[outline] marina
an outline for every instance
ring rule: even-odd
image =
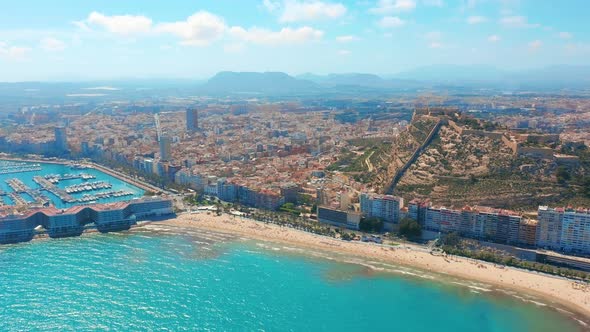
[[[20,206],[47,206],[51,201],[48,197],[42,194],[40,190],[32,189],[19,179],[17,178],[12,178],[5,181],[10,188],[14,191],[9,193],[3,192],[5,191],[0,192],[0,196],[7,195],[10,197],[11,201]]]
[[[97,177],[96,176],[85,173],[76,174],[72,174],[68,173],[63,175],[57,174],[49,174],[44,176],[44,178],[54,184],[60,182],[58,181],[71,180],[78,179],[87,180],[94,179]]]
[[[67,208],[78,205],[85,205],[93,203],[109,203],[124,201],[143,196],[143,190],[89,165],[73,163],[69,164],[62,164],[12,161],[0,160],[0,206],[3,210],[10,206],[19,207],[37,207],[54,206],[58,208]]]
[[[94,191],[102,189],[109,189],[113,187],[110,183],[103,181],[97,181],[95,182],[78,184],[69,186],[68,185],[65,189],[68,194],[71,193],[75,193],[89,191]]]
[[[26,162],[14,161],[0,160],[0,175],[5,174],[10,174],[40,171],[42,166],[38,163],[30,163]]]
[[[60,188],[59,188],[52,183],[42,177],[38,176],[36,176],[32,179],[40,186],[45,190],[51,193],[60,198],[62,202],[70,203],[74,203],[77,201],[74,197],[70,195],[64,190]]]
[[[87,194],[85,194],[77,201],[86,203],[87,202],[91,202],[96,201],[102,199],[114,197],[122,197],[129,196],[133,195],[133,192],[128,191],[124,191],[120,190],[122,191],[110,191],[97,194],[93,195]]]

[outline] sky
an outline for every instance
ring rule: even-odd
[[[389,75],[419,67],[439,64],[490,65],[503,69],[519,70],[557,64],[590,65],[590,25],[587,21],[590,3],[586,0],[417,0],[233,0],[21,0],[7,1],[0,5],[0,81],[74,81],[142,78],[205,79],[220,71],[280,71],[295,75],[310,72],[319,74],[360,72]]]

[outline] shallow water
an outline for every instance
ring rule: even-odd
[[[575,331],[585,329],[574,318],[539,302],[535,303],[490,289],[486,285],[450,280],[441,281],[438,276],[398,266],[350,258],[348,263],[341,262],[344,257],[331,257],[322,253],[291,247],[240,239],[207,231],[184,230],[154,225],[135,229],[129,232],[109,234],[88,234],[81,237],[57,240],[42,239],[24,244],[0,246],[0,330],[176,330],[357,331]]]

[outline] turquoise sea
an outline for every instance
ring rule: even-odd
[[[108,203],[129,200],[135,197],[141,197],[143,194],[143,190],[133,185],[102,172],[96,169],[73,169],[66,165],[58,164],[40,163],[41,167],[41,171],[7,174],[0,174],[0,190],[9,193],[13,191],[5,181],[14,178],[20,179],[26,185],[32,189],[38,189],[41,187],[33,181],[33,176],[43,176],[51,174],[65,175],[66,174],[77,174],[86,173],[94,176],[97,178],[85,181],[81,179],[62,180],[56,185],[60,188],[85,182],[106,181],[112,184],[112,188],[70,194],[76,198],[80,198],[85,194],[95,194],[110,191],[119,191],[121,190],[133,192],[132,196],[113,197],[96,200],[97,203]],[[42,194],[49,198],[57,208],[66,208],[76,205],[80,203],[64,203],[58,197],[47,191],[42,191]],[[14,203],[8,195],[2,195],[0,198],[6,205],[14,205]],[[28,202],[33,201],[32,197],[26,194],[18,194]]]
[[[486,285],[473,285],[455,280],[444,280],[405,268],[371,262],[342,262],[322,253],[231,237],[210,232],[181,229],[159,225],[149,225],[122,233],[100,234],[86,234],[81,237],[56,240],[42,239],[23,244],[0,246],[0,331],[29,331],[33,330],[70,331],[104,330],[121,331],[161,331],[204,330],[231,331],[538,331],[579,331],[585,328],[573,315],[564,313],[543,304],[537,299],[522,300],[504,292],[486,291]],[[386,270],[368,267],[367,263]]]

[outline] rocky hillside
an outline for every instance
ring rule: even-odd
[[[338,161],[331,165],[327,170],[334,171],[338,170],[352,176],[355,180],[368,186],[374,188],[378,191],[383,190],[390,184],[395,175],[411,158],[414,153],[424,142],[437,123],[438,119],[430,117],[420,117],[413,120],[407,128],[398,135],[386,140],[361,139],[350,142],[350,149],[343,151]]]
[[[394,193],[408,198],[417,197],[428,197],[436,204],[459,207],[466,205],[485,205],[509,208],[527,208],[542,204],[563,204],[574,203],[587,204],[584,197],[580,196],[574,185],[568,185],[557,181],[557,174],[560,167],[555,161],[515,156],[500,140],[482,136],[459,134],[448,126],[442,126],[439,135],[403,176]],[[567,172],[578,176],[584,169],[568,169]]]

